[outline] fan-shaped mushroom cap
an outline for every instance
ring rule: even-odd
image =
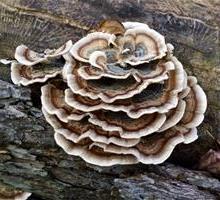
[[[56,77],[57,75],[62,73],[62,68],[64,64],[64,60],[61,56],[67,53],[71,47],[72,45],[72,41],[68,41],[68,42],[59,48],[54,50],[45,50],[45,53],[38,53],[33,51],[29,49],[25,45],[21,45],[17,47],[15,54],[15,57],[18,62],[12,62],[11,67],[11,78],[14,83],[20,85],[26,85],[24,86],[38,82],[44,82],[50,78]]]
[[[67,53],[70,49],[72,45],[72,41],[70,40],[62,46],[60,48],[52,50],[48,49],[43,53],[38,53],[29,49],[27,46],[23,45],[18,46],[16,49],[15,54],[15,58],[19,63],[23,65],[32,66],[39,63],[43,62],[47,60],[47,58],[52,58],[60,56]]]
[[[164,37],[160,34],[152,29],[144,27],[135,27],[137,28],[129,29],[125,32],[124,37],[119,39],[119,45],[121,46],[122,50],[122,54],[126,54],[125,62],[132,65],[138,65],[143,63],[147,63],[153,60],[158,59],[159,59],[165,56],[167,51],[167,46],[166,46]]]
[[[198,84],[196,78],[192,76],[188,76],[188,87],[183,92],[180,96],[180,98],[178,106],[167,113],[167,120],[159,130],[158,132],[160,132],[172,127],[173,126],[177,125],[179,127],[185,128],[194,130],[195,133],[196,131],[196,127],[203,121],[204,117],[204,113],[206,109],[207,105],[207,101],[206,96],[204,92]]]
[[[64,98],[64,94],[65,84],[61,81],[55,81],[42,87],[42,94],[41,98],[43,109],[51,115],[56,115],[59,120],[67,123],[72,120],[78,121],[83,119],[84,117],[89,116],[88,121],[93,124],[103,128],[102,129],[106,131],[117,132],[120,137],[125,138],[139,138],[146,135],[150,134],[158,130],[164,122],[166,118],[165,114],[154,113],[150,115],[144,115],[137,119],[133,119],[129,118],[124,112],[119,113],[111,112],[110,111],[106,112],[102,110],[91,113],[84,113],[70,106],[65,102]]]
[[[125,147],[133,146],[139,142],[139,138],[137,139],[127,139],[121,138],[118,132],[117,131],[107,132],[109,131],[104,131],[101,127],[93,125],[86,119],[78,121],[69,121],[65,123],[61,121],[55,116],[48,113],[46,111],[43,107],[42,110],[47,121],[54,129],[55,131],[56,132],[62,135],[68,139],[75,143],[79,143],[85,140],[85,139],[89,139],[96,142],[106,143],[107,144],[112,143],[121,146],[127,146]]]
[[[87,63],[89,63],[94,67],[102,68],[106,68],[106,65],[117,65],[126,66],[126,63],[133,65],[138,65],[142,63],[148,63],[153,60],[161,58],[165,56],[167,51],[167,47],[163,36],[146,25],[139,23],[135,23],[130,22],[124,23],[125,27],[117,21],[111,20],[107,20],[100,25],[97,32],[91,33],[74,44],[71,49],[70,52],[76,60]],[[116,37],[117,33],[121,36]],[[112,43],[113,47],[110,46]]]
[[[174,65],[171,61],[165,62],[166,61],[162,62],[152,62],[147,64],[143,64],[137,68],[133,68],[132,66],[122,67],[118,65],[107,65],[101,69],[90,67],[92,66],[81,66],[77,71],[78,75],[82,78],[86,80],[93,80],[100,79],[104,77],[115,79],[126,79],[130,76],[133,76],[136,81],[139,82],[143,79],[149,79],[154,78],[160,75],[161,75],[162,71],[167,71],[172,70],[174,69]]]
[[[67,83],[73,92],[82,96],[88,97],[92,99],[96,99],[100,98],[103,102],[107,103],[111,103],[118,99],[125,99],[133,96],[141,92],[151,84],[160,82],[168,79],[168,71],[173,70],[173,65],[171,62],[164,65],[164,67],[160,70],[159,74],[157,73],[152,76],[152,74],[148,77],[146,74],[144,78],[139,77],[139,81],[138,81],[130,75],[126,80],[123,79],[101,78],[97,80],[87,80],[80,78],[77,72],[80,66],[76,64],[75,66],[66,65],[69,69],[65,69],[67,76]]]
[[[91,33],[86,36],[74,44],[70,50],[70,52],[75,59],[79,61],[89,63],[90,55],[91,57],[93,53],[97,51],[104,51],[107,47],[108,49],[109,44],[114,41],[115,38],[114,35],[108,33],[98,32],[94,32],[96,33]]]
[[[62,135],[55,133],[55,139],[58,145],[62,147],[67,153],[72,155],[79,156],[88,162],[97,165],[105,166],[109,166],[117,164],[133,164],[139,162],[146,164],[159,164],[165,161],[169,157],[176,145],[183,142],[188,143],[193,141],[197,138],[197,134],[196,129],[185,129],[176,127],[168,130],[161,135],[155,135],[142,138],[140,142],[136,146],[132,147],[123,147],[112,144],[106,144],[98,142],[92,142],[83,146],[72,142]]]
[[[53,82],[48,84],[42,87],[41,90],[42,93],[41,98],[42,105],[43,107],[46,111],[47,112],[52,115],[56,115],[60,120],[64,122],[68,122],[70,120],[75,120],[77,121],[82,119],[86,116],[89,115],[72,107],[71,107],[67,104],[66,103],[64,99],[64,91],[66,88],[67,87],[65,83],[61,81],[55,81]]]
[[[55,140],[58,145],[63,148],[66,153],[72,155],[76,156],[80,156],[81,158],[87,162],[95,165],[106,166],[110,166],[120,164],[126,164],[124,165],[138,163],[138,162],[134,156],[130,155],[124,155],[122,156],[109,153],[105,153],[102,149],[94,148],[90,148],[91,143],[90,145],[82,146],[72,142],[64,137],[64,136],[55,132]]]
[[[1,63],[5,65],[11,64],[14,60],[4,59],[0,59],[0,63]]]
[[[131,155],[135,156],[139,163],[140,162],[146,164],[159,164],[163,162],[169,157],[176,145],[180,144],[181,143],[186,143],[194,141],[197,137],[197,133],[195,129],[181,129],[177,127],[175,128],[169,129],[162,134],[164,135],[157,135],[147,136],[146,138],[142,138],[140,142],[134,147],[129,148],[125,147],[120,147],[112,144],[108,145],[101,143],[94,143],[93,145],[99,146],[99,147],[103,149],[103,152],[116,154],[124,156],[125,155]]]
[[[153,84],[149,84],[147,88],[140,93],[140,92],[135,91],[137,94],[130,98],[127,98],[131,95],[126,96],[124,100],[118,100],[110,104],[112,101],[105,103],[107,102],[101,101],[104,99],[96,99],[101,95],[90,95],[89,98],[79,97],[68,88],[65,92],[65,100],[69,105],[74,107],[85,112],[90,112],[101,109],[115,111],[113,112],[121,111],[126,112],[130,118],[137,118],[145,114],[148,114],[156,112],[163,113],[167,112],[171,109],[176,107],[178,103],[178,94],[186,87],[185,82],[185,73],[183,69],[182,64],[174,57],[172,57],[172,60],[175,65],[175,70],[169,71],[170,77],[165,83],[161,83],[158,81],[155,88]],[[153,95],[155,91],[157,95]],[[83,96],[81,92],[80,95]],[[85,97],[86,96],[88,97],[86,93]]]
[[[103,130],[108,131],[115,131],[119,133],[121,138],[126,138],[130,139],[135,138],[139,138],[143,136],[149,135],[155,132],[162,126],[166,119],[166,115],[164,114],[155,113],[148,115],[144,115],[139,118],[135,119],[128,117],[126,113],[120,112],[103,112],[102,110],[94,113],[93,114],[89,120],[92,124],[102,127]]]
[[[23,65],[26,65],[31,66],[37,64],[37,63],[45,61],[45,55],[42,53],[38,53],[29,49],[28,47],[24,45],[21,45],[17,47],[15,53],[15,59],[20,63]]]
[[[45,67],[44,66],[39,64],[35,67],[31,66],[27,66],[20,64],[16,62],[13,62],[11,65],[11,78],[14,84],[27,86],[28,85],[39,82],[45,82],[50,78],[56,77],[59,73],[60,75],[62,71],[60,67],[61,66],[56,66],[41,70]],[[39,66],[39,70],[38,68]]]
[[[47,49],[44,51],[46,59],[47,58],[52,58],[62,56],[69,52],[73,44],[71,40],[68,41],[62,46],[57,49]]]

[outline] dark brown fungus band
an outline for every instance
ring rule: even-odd
[[[11,71],[12,79],[15,84],[27,85],[38,82],[47,82],[41,89],[42,110],[47,121],[53,128],[55,141],[67,154],[79,156],[87,162],[102,166],[109,166],[117,164],[134,164],[140,162],[146,164],[158,164],[163,162],[169,157],[176,145],[183,143],[187,144],[197,139],[197,127],[203,120],[207,104],[206,96],[195,77],[188,77],[181,63],[173,54],[174,47],[170,44],[166,44],[164,36],[152,29],[148,25],[137,22],[121,22],[113,20],[108,20],[100,23],[95,27],[91,29],[89,33],[74,44],[70,41],[57,50],[47,50],[43,53],[37,53],[22,45],[17,48],[15,54],[16,62],[12,63]]]
[[[56,115],[60,120],[64,122],[68,122],[70,120],[75,120],[77,121],[82,119],[89,114],[87,114],[68,105],[64,100],[65,96],[64,92],[67,87],[66,82],[65,84],[62,80],[58,80],[49,83],[42,87],[41,90],[42,95],[41,96],[41,100],[43,108],[50,114],[52,115]]]
[[[92,96],[89,97],[89,99],[84,96],[80,98],[70,89],[65,90],[66,96],[65,94],[66,101],[70,106],[76,107],[83,111],[88,111],[90,112],[101,109],[110,110],[115,112],[120,111],[126,112],[129,117],[134,118],[138,118],[144,114],[150,114],[155,112],[162,113],[168,112],[171,109],[176,107],[178,103],[178,95],[181,91],[187,87],[185,78],[186,79],[183,68],[180,62],[174,57],[170,60],[172,60],[174,64],[175,68],[169,71],[168,76],[169,78],[164,81],[155,82],[155,84],[149,84],[147,88],[145,88],[142,92],[132,96],[132,97],[121,100],[117,100],[110,104],[105,102],[100,99],[95,98]],[[94,104],[87,104],[87,102],[92,103]],[[157,90],[156,94],[153,93]],[[157,87],[151,87],[156,86]]]
[[[120,146],[125,146],[127,147],[132,146],[138,143],[139,142],[139,138],[126,139],[121,137],[120,138],[120,133],[117,131],[106,131],[101,128],[101,127],[90,123],[87,118],[82,119],[78,121],[73,120],[66,122],[68,123],[62,122],[58,117],[48,114],[43,108],[43,112],[44,114],[46,119],[54,129],[56,132],[62,135],[68,139],[76,143],[78,143],[86,138],[88,138],[93,141],[95,142],[99,142],[108,144],[111,143],[116,144]]]
[[[11,78],[14,83],[20,85],[28,85],[39,82],[44,82],[48,80],[49,78],[53,78],[62,73],[63,66],[65,62],[63,55],[65,55],[70,49],[72,45],[72,41],[68,41],[68,42],[58,49],[52,50],[47,49],[44,53],[38,53],[33,51],[29,49],[25,45],[21,45],[16,48],[15,56],[16,62],[12,62],[11,67]]]

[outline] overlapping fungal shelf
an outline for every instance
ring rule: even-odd
[[[27,85],[38,82],[46,82],[42,89],[42,110],[47,121],[54,129],[54,136],[57,143],[67,154],[79,156],[89,163],[102,166],[109,166],[117,164],[132,164],[140,162],[146,164],[158,164],[163,162],[169,157],[176,145],[183,143],[187,144],[197,139],[197,127],[203,120],[207,104],[206,96],[195,77],[187,76],[181,63],[173,54],[173,46],[166,43],[164,38],[161,34],[144,24],[136,22],[129,22],[121,23],[117,21],[109,20],[99,24],[84,37],[74,44],[70,41],[63,46],[56,50],[47,50],[43,53],[37,53],[22,45],[16,49],[15,57],[17,61],[13,63],[11,68],[12,80],[15,84]]]

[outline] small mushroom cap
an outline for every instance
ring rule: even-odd
[[[110,33],[94,32],[96,33],[91,33],[86,36],[74,44],[70,50],[71,55],[77,60],[79,61],[88,63],[89,61],[90,56],[96,51],[101,51],[107,48],[109,44],[114,39],[113,35],[109,34]]]
[[[11,64],[14,60],[4,59],[0,59],[0,63],[1,63],[5,65]]]
[[[20,64],[30,66],[37,64],[37,63],[45,61],[46,59],[43,53],[38,53],[29,49],[28,47],[24,45],[21,45],[17,47],[15,53],[15,58]]]
[[[138,65],[143,63],[147,63],[153,60],[158,59],[159,59],[165,56],[167,51],[167,46],[166,46],[164,37],[160,34],[152,29],[148,28],[140,27],[138,27],[133,29],[129,29],[125,32],[124,37],[121,42],[122,48],[124,49],[122,52],[126,49],[130,52],[130,56],[124,61],[132,65]]]
[[[122,23],[116,20],[105,20],[101,22],[96,29],[96,32],[102,32],[112,34],[118,35],[122,35],[125,31],[125,28]]]
[[[72,45],[72,41],[68,41],[68,42],[59,48],[54,50],[46,50],[45,53],[38,53],[33,51],[29,49],[25,45],[21,45],[16,48],[15,57],[17,61],[13,61],[11,65],[11,78],[12,80],[15,84],[27,86],[28,85],[39,82],[46,82],[48,79],[53,78],[60,74],[62,74],[62,68],[64,64],[63,55],[67,54],[70,49]]]
[[[26,66],[18,63],[17,62],[13,62],[11,65],[11,78],[13,83],[18,85],[22,85],[26,86],[34,83],[41,82],[45,82],[49,79],[55,77],[60,74],[61,74],[62,71],[61,71],[60,67],[52,67],[47,70],[42,71],[34,68],[35,67],[30,66]]]
[[[28,66],[32,66],[39,63],[46,61],[48,58],[52,58],[60,56],[67,53],[70,49],[72,46],[72,42],[71,40],[67,42],[64,45],[57,49],[52,50],[48,49],[43,53],[38,53],[29,49],[27,46],[23,45],[18,46],[16,49],[15,54],[15,58],[20,64]]]
[[[62,46],[57,49],[51,50],[49,49],[45,50],[45,57],[48,58],[52,58],[61,56],[67,54],[70,50],[73,44],[71,40],[68,41]]]

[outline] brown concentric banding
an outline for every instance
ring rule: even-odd
[[[121,138],[119,132],[113,131],[106,131],[104,130],[99,126],[92,124],[88,121],[88,118],[83,118],[82,120],[78,120],[78,121],[73,120],[66,122],[64,122],[60,120],[55,115],[51,115],[43,108],[42,110],[44,115],[46,119],[54,129],[56,133],[63,135],[66,139],[70,140],[75,143],[78,143],[86,138],[90,138],[92,141],[96,142],[111,143],[119,145],[128,147],[129,146],[133,146],[139,142],[139,139],[135,139],[131,138],[132,139]]]
[[[136,145],[136,148],[141,152],[146,155],[155,155],[159,153],[160,151],[164,149],[164,148],[171,139],[174,138],[179,135],[187,135],[191,131],[190,129],[183,131],[181,131],[173,127],[159,134],[155,134],[151,136],[147,136],[141,139],[140,143]],[[152,141],[156,141],[155,143]]]
[[[140,80],[140,82],[135,81],[135,79],[132,80],[134,80],[134,84],[132,84],[132,87],[126,89],[121,92],[113,90],[115,91],[104,91],[106,90],[100,91],[102,92],[109,98],[113,98],[119,96],[123,94],[125,94],[134,90],[137,90],[138,87],[144,83],[144,81],[148,79],[148,77],[141,77],[141,76],[137,74]],[[89,81],[87,81],[81,78],[78,73],[77,71],[80,66],[79,63],[73,70],[73,74],[75,75],[75,79],[78,86],[79,84],[79,87],[84,89],[84,90],[88,92],[92,92],[95,94],[93,95],[100,93],[98,90],[90,85],[89,86]],[[160,76],[168,72],[166,70],[164,67],[163,70],[158,74],[153,75],[155,76],[149,77],[152,79],[156,77]],[[113,94],[111,93],[114,92]]]
[[[96,145],[91,144],[88,146],[81,146],[74,143],[68,140],[63,136],[59,134],[55,133],[55,139],[59,146],[60,145],[68,154],[72,155],[79,156],[87,162],[92,164],[105,166],[109,166],[114,165],[119,163],[122,164],[133,164],[138,162],[134,156],[130,155],[125,155],[123,156],[107,152],[105,152],[101,149],[96,147],[98,146]]]
[[[181,122],[183,125],[188,123],[192,121],[194,117],[194,114],[196,113],[194,113],[197,106],[196,96],[193,90],[191,89],[189,93],[184,99],[187,103],[187,107],[184,115],[181,121]]]
[[[89,106],[95,106],[100,104],[103,102],[99,99],[91,99],[88,97],[81,96],[76,94],[72,93],[74,97],[75,100],[76,98],[76,101],[80,102]]]
[[[197,81],[195,77],[189,75],[188,80],[189,91],[183,99],[186,103],[186,108],[183,117],[180,122],[184,127],[188,128],[192,128],[197,126],[200,125],[204,118],[204,114],[206,110],[207,106],[207,99],[205,94],[201,87],[197,84]]]
[[[31,67],[28,67],[23,65],[22,67],[21,65],[20,74],[21,76],[29,80],[33,79],[32,78],[32,77],[31,73],[32,71]]]
[[[94,143],[93,145],[99,146],[101,148],[106,152],[117,154],[123,157],[125,155],[131,155],[135,156],[138,161],[147,164],[157,164],[161,163],[169,157],[175,146],[182,142],[187,143],[194,141],[197,137],[195,130],[191,129],[186,129],[179,127],[174,127],[164,132],[160,136],[156,135],[153,135],[142,138],[140,142],[143,142],[138,144],[134,147],[127,148],[125,147],[119,147],[116,145],[109,144],[109,145],[104,144],[100,143]],[[147,145],[146,146],[146,141],[151,144]]]
[[[30,62],[35,62],[35,60],[33,59],[31,59],[30,53],[30,49],[26,48],[24,52],[24,57],[28,59],[26,60],[32,61]]]
[[[135,96],[131,98],[121,100],[117,100],[112,103],[112,105],[116,105],[115,106],[119,105],[130,106],[132,105],[133,109],[134,112],[138,110],[138,109],[145,108],[152,106],[156,106],[160,105],[168,99],[169,95],[170,94],[164,94],[162,97],[161,96],[157,102],[155,99],[151,101],[147,101],[147,104],[145,104],[145,102],[140,103],[142,104],[134,103],[133,99],[134,101]],[[88,97],[82,96],[75,94],[73,94],[73,95],[77,102],[78,101],[84,104],[91,106],[100,105],[98,104],[104,103],[99,99],[91,99]],[[171,80],[167,80],[166,83],[166,85],[168,85],[167,82]],[[170,91],[171,91],[171,89],[167,90]],[[162,102],[161,100],[162,98]]]
[[[163,60],[155,60],[150,63],[144,63],[139,65],[135,68],[134,66],[128,66],[123,75],[116,75],[118,74],[112,72],[108,67],[109,66],[102,66],[102,70],[96,67],[90,66],[82,66],[85,73],[87,77],[84,79],[90,80],[96,80],[101,78],[102,77],[110,77],[114,79],[127,79],[128,76],[134,76],[135,79],[142,80],[140,79],[154,78],[157,76],[161,75],[162,72],[165,71],[166,67],[165,65],[168,63],[165,59]],[[151,71],[147,73],[142,71],[143,69],[143,67],[152,69],[151,70]],[[83,80],[84,78],[85,77],[80,74],[84,71],[81,72],[79,70],[78,74],[80,76],[81,76]],[[92,78],[87,78],[90,76]],[[98,65],[101,66],[101,64]],[[78,69],[80,70],[81,68]],[[156,71],[157,73],[154,72]]]
[[[84,50],[82,49],[86,47],[85,46],[89,45],[94,42],[99,40],[103,40],[101,41],[106,45],[104,46],[108,46],[108,41],[107,43],[106,39],[97,38],[99,39],[94,39],[91,41],[87,43],[86,43],[83,45],[78,49],[79,53],[80,56],[82,54],[80,53]],[[89,58],[84,58],[84,57],[82,58],[87,59]]]
[[[49,84],[51,85],[47,85],[50,87],[50,96],[54,98],[51,98],[51,103],[58,109],[62,108],[63,109],[65,110],[67,115],[74,113],[81,115],[83,114],[83,112],[75,109],[76,108],[71,107],[67,104],[66,103],[64,99],[64,92],[67,87],[65,83],[62,81],[54,81]]]
[[[78,84],[80,88],[82,88],[87,91],[89,92],[93,92],[94,94],[94,95],[99,93],[100,91],[99,91],[94,87],[93,87],[88,83],[90,82],[83,79],[79,76],[77,72],[79,65],[76,65],[78,66],[74,68],[73,73],[75,76],[76,84]],[[107,96],[110,98],[111,98],[121,95],[121,93],[117,91],[112,91],[105,90],[101,91],[102,92]],[[123,93],[126,93],[132,90],[134,90],[144,81],[141,81],[141,83],[136,82],[134,78],[133,80],[134,84],[131,85],[134,87],[125,90]],[[116,94],[111,94],[111,92],[113,92]]]
[[[142,129],[153,122],[160,114],[156,113],[154,113],[150,115],[144,115],[137,119],[132,119],[127,116],[126,113],[121,112],[115,113],[110,111],[104,112],[101,110],[93,113],[99,120],[107,122],[108,124],[121,127],[124,131],[137,131]],[[116,115],[120,118],[118,118],[113,115]],[[120,119],[121,116],[121,121]]]
[[[171,128],[164,133],[159,134],[155,134],[152,136],[147,136],[141,139],[140,143],[136,145],[136,148],[142,153],[146,155],[155,155],[163,149],[169,140],[179,134],[181,134],[178,131],[174,132]]]
[[[148,35],[144,34],[137,34],[141,36],[142,35],[145,37],[146,36],[152,40],[153,41],[156,48],[157,55],[161,54],[160,53],[160,49],[157,43],[154,38]],[[137,36],[136,35],[136,37],[137,37]]]
[[[145,102],[144,102],[138,105],[133,106],[134,108],[130,110],[133,112],[139,111],[138,110],[140,109],[149,107],[154,106],[160,106],[167,102],[171,94],[171,93],[175,87],[176,78],[174,70],[169,72],[170,76],[169,74],[169,79],[165,81],[165,84],[163,85],[167,85],[164,87],[166,88],[164,92],[163,91],[163,95],[157,100],[154,100],[149,103],[147,106]]]

